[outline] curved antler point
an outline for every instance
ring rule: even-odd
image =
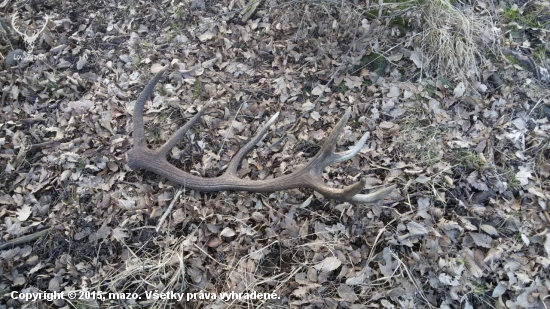
[[[391,193],[396,187],[396,185],[391,185],[391,186],[380,189],[368,194],[359,194],[355,195],[349,199],[349,202],[356,203],[365,203],[363,204],[373,203],[379,201],[383,199]]]

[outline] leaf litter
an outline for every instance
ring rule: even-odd
[[[496,29],[527,35],[535,26],[520,31],[508,19],[514,11],[530,17],[530,10],[544,13],[544,6],[492,7],[481,0],[466,13],[456,6],[425,4],[327,2],[313,3],[306,1],[248,3],[241,1],[138,2],[114,3],[101,7],[81,1],[67,2],[34,0],[19,8],[2,4],[4,21],[17,14],[14,26],[42,30],[31,51],[35,56],[0,71],[2,98],[0,133],[1,292],[8,308],[28,305],[9,296],[9,292],[98,291],[124,293],[171,292],[274,292],[277,300],[191,300],[184,305],[209,308],[257,306],[327,308],[543,308],[549,306],[550,220],[548,213],[550,103],[545,85],[530,71],[496,52],[489,55],[472,52],[473,42],[486,42]],[[203,193],[185,190],[155,175],[132,172],[124,161],[131,142],[133,102],[153,72],[168,66],[171,72],[147,104],[147,143],[159,145],[210,98],[218,102],[169,154],[169,161],[196,175],[211,177],[221,172],[241,146],[277,110],[281,118],[241,165],[241,178],[264,179],[284,175],[311,157],[344,110],[351,105],[352,116],[337,147],[345,151],[367,131],[370,139],[355,159],[326,169],[325,180],[332,186],[347,185],[365,176],[369,185],[398,184],[389,198],[375,205],[353,205],[327,200],[315,192],[298,189],[261,195],[242,192]],[[92,307],[174,307],[178,300],[105,300],[81,300]],[[440,57],[451,47],[453,27],[468,36],[458,48],[461,59]],[[2,25],[3,56],[15,48],[28,48],[20,34],[10,38]],[[503,46],[528,46],[528,38],[518,43],[513,36],[492,41]],[[426,29],[421,25],[441,22],[443,13],[454,18],[455,24]],[[62,299],[43,304],[64,309],[76,305]],[[495,86],[493,74],[498,74],[502,84]],[[497,16],[494,24],[487,24],[487,16]],[[244,19],[250,4],[256,8]]]

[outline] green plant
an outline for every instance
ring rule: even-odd
[[[161,122],[158,122],[154,121],[156,122],[152,124],[150,128],[150,131],[153,138],[153,142],[154,144],[158,144],[162,143],[161,138],[162,127],[161,126]]]
[[[430,97],[433,97],[435,93],[436,89],[435,85],[430,83],[424,86],[424,88]],[[421,99],[422,101],[422,97],[416,94],[415,95],[416,99],[420,101]]]
[[[511,22],[515,22],[520,25],[528,27],[542,28],[549,24],[546,22],[542,22],[541,23],[542,19],[538,18],[536,11],[532,11],[528,13],[521,12],[516,5],[514,5],[503,10],[503,16]]]
[[[203,87],[201,82],[197,79],[194,84],[193,86],[192,95],[193,99],[195,99],[199,98],[203,90]]]
[[[478,154],[472,151],[463,149],[454,149],[453,151],[454,159],[458,164],[466,166],[469,168],[478,168],[484,165],[484,162]]]
[[[166,89],[166,84],[162,84],[164,85],[158,89],[160,90],[158,90],[160,95],[164,96],[168,94],[167,87]]]
[[[510,8],[506,8],[503,12],[503,16],[509,20],[512,21],[517,21],[517,20],[520,15],[517,9],[517,6],[516,8],[512,7],[508,7]]]
[[[336,92],[341,93],[346,93],[349,89],[345,83],[346,82],[342,82],[337,86],[336,87]]]
[[[510,189],[519,188],[521,187],[521,183],[519,181],[516,177],[516,172],[515,172],[513,167],[510,167],[506,169],[505,173],[508,186]]]
[[[479,295],[484,295],[487,291],[488,290],[484,283],[476,283],[472,288],[472,293],[474,293],[476,295],[481,296]]]
[[[86,160],[85,158],[81,158],[76,165],[76,171],[79,172],[80,172],[85,168],[86,164]]]
[[[380,75],[383,73],[388,65],[388,62],[384,56],[380,54],[375,52],[372,52],[368,55],[366,55],[361,58],[360,64],[361,68],[365,68],[365,67],[371,71],[373,71]]]
[[[391,19],[389,23],[390,27],[398,29],[401,37],[405,35],[408,31],[410,28],[410,24],[408,20],[400,16]]]
[[[446,79],[442,77],[440,77],[439,80],[447,89],[453,90],[455,87],[455,85]]]
[[[52,91],[58,88],[59,86],[60,85],[56,82],[51,81],[47,83],[44,86],[47,91]]]
[[[142,47],[148,48],[152,46],[152,43],[146,40],[140,40],[139,43],[141,46]]]
[[[536,47],[533,52],[533,57],[540,63],[545,63],[546,61],[546,49],[544,45],[540,45]]]
[[[369,79],[367,79],[362,82],[362,86],[369,86],[373,85],[373,82]]]
[[[84,300],[78,299],[76,299],[73,303],[74,308],[78,309],[82,309],[93,308],[93,306],[89,304]]]
[[[180,19],[184,17],[185,14],[183,10],[178,6],[179,7],[175,7],[174,11],[174,15],[175,17]]]
[[[517,188],[521,186],[520,182],[519,182],[515,176],[516,175],[512,176],[508,183],[509,188]]]

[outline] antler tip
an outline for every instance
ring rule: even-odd
[[[280,113],[281,112],[276,112],[268,121],[266,124],[260,131],[263,131],[265,127],[267,129],[269,127],[275,122],[278,117]]]
[[[351,197],[358,194],[361,190],[363,190],[366,184],[366,180],[365,179],[361,179],[360,181],[351,185],[347,186],[342,189],[342,193],[344,196]]]
[[[358,194],[351,197],[350,202],[359,203],[373,203],[379,201],[383,199],[391,193],[396,187],[396,185],[391,185],[391,186],[383,188],[368,194]]]
[[[203,109],[206,109],[212,106],[214,103],[212,98],[210,98],[210,99],[203,107]]]
[[[349,108],[346,108],[345,115],[344,117],[348,118],[350,116],[351,112],[351,107],[347,107]]]

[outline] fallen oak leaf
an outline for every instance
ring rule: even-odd
[[[522,184],[520,185],[526,185],[529,183],[529,179],[532,178],[531,172],[532,172],[531,168],[526,166],[520,166],[519,168],[520,170],[515,176],[517,180]]]
[[[334,270],[341,266],[341,261],[336,257],[332,256],[326,258],[322,261],[314,266],[314,268],[323,272],[329,272]]]
[[[21,221],[25,221],[29,218],[32,213],[32,209],[28,205],[24,205],[16,212],[17,216],[17,219]]]

